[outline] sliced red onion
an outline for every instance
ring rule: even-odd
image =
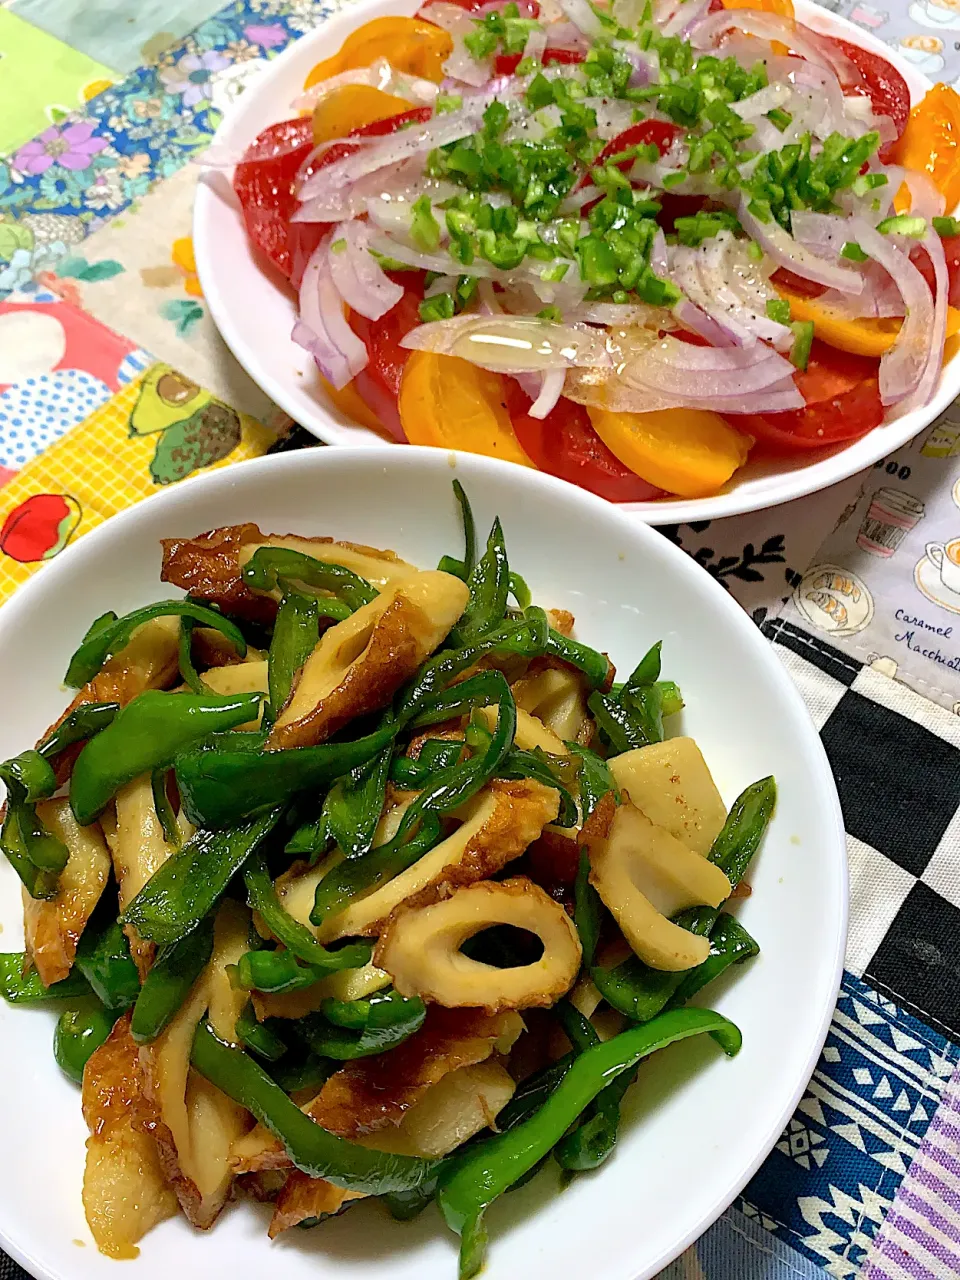
[[[547,22],[545,27],[547,38],[547,48],[555,48],[576,49],[586,54],[590,46],[588,42],[578,27],[569,21]]]
[[[583,105],[594,109],[597,121],[597,135],[604,141],[609,141],[617,137],[633,124],[633,104],[617,99],[588,97],[583,99]]]
[[[315,250],[305,270],[299,294],[299,316],[292,333],[292,340],[309,351],[324,377],[337,389],[342,389],[365,367],[369,359],[366,347],[349,326],[344,314],[343,301],[334,284],[330,274],[328,254],[333,237],[329,234]]]
[[[578,212],[588,204],[602,197],[604,193],[592,183],[571,192],[563,201],[558,210],[563,217]]]
[[[541,386],[537,395],[528,411],[530,417],[541,420],[546,418],[555,407],[563,392],[566,376],[566,369],[552,369],[542,375]]]
[[[408,333],[401,341],[402,347],[461,357],[480,367],[499,373],[535,372],[540,373],[573,367],[609,367],[612,363],[603,332],[587,325],[557,324],[532,317],[463,315],[453,319],[421,325]]]
[[[823,133],[840,132],[848,133],[843,92],[840,83],[832,69],[801,59],[789,59],[794,64],[792,73],[795,84],[801,88],[815,91],[823,108],[818,119],[823,121]]]
[[[835,312],[843,319],[903,317],[904,313],[904,303],[899,290],[885,270],[872,260],[860,265],[859,269],[865,282],[863,293],[857,296],[839,293],[829,289],[818,298],[818,304]]]
[[[797,210],[791,214],[791,225],[794,239],[826,257],[838,256],[845,244],[850,242],[849,219],[836,215],[822,214],[807,210]]]
[[[651,270],[657,275],[663,277],[667,275],[669,270],[669,259],[668,248],[662,228],[658,228],[651,244],[649,263]]]
[[[465,37],[476,30],[472,15],[457,5],[435,0],[429,7],[429,21],[448,32],[453,40],[453,50],[443,65],[446,76],[473,86],[482,86],[491,78],[490,64],[479,62],[471,56],[464,42]]]
[[[674,247],[671,256],[672,277],[695,306],[715,323],[726,336],[727,341],[713,345],[730,345],[730,339],[737,345],[751,348],[760,340],[772,342],[779,350],[789,350],[794,339],[790,328],[771,319],[766,313],[766,303],[778,297],[763,266],[750,259],[745,242],[725,230],[695,249],[682,246]],[[695,331],[714,341],[702,326]],[[690,312],[687,318],[695,322],[696,317]]]
[[[931,362],[935,361],[938,375],[942,354],[935,351],[937,339],[934,300],[922,275],[906,254],[861,218],[851,219],[850,233],[863,250],[888,272],[902,295],[905,307],[905,317],[895,344],[881,357],[879,377],[881,399],[884,405],[897,403],[913,395],[926,381],[924,376]],[[931,253],[935,271],[937,266],[936,256]],[[938,281],[938,292],[946,296]]]
[[[719,348],[737,345],[735,340],[728,331],[687,298],[683,298],[673,307],[673,315],[685,329],[702,337],[714,346]]]
[[[845,132],[852,134],[856,131],[850,126],[856,124],[858,134],[875,130],[879,134],[881,145],[896,141],[898,135],[895,125],[889,116],[875,113],[870,98],[862,94],[846,94],[843,99],[844,107]]]
[[[621,375],[629,384],[670,396],[691,397],[705,401],[715,398],[740,396],[763,390],[792,376],[794,370],[789,362],[772,349],[759,343],[752,348],[728,347],[722,349],[693,346],[666,335],[624,367]]]
[[[736,102],[730,103],[730,109],[744,120],[751,121],[763,116],[770,111],[783,106],[791,100],[793,92],[789,84],[779,81],[768,84],[762,89]]]
[[[392,282],[369,251],[370,229],[365,223],[353,221],[338,229],[331,242],[328,257],[330,276],[336,289],[348,306],[361,315],[372,320],[378,320],[396,305],[404,295],[403,286]]]
[[[943,194],[939,191],[928,174],[918,170],[903,168],[902,177],[909,189],[911,198],[911,213],[929,220],[944,213],[945,201]]]
[[[854,271],[820,257],[803,247],[783,228],[776,222],[762,223],[749,211],[747,198],[741,196],[738,212],[739,221],[744,230],[777,264],[804,278],[844,292],[859,294],[863,288],[862,278]]]
[[[479,94],[466,100],[459,110],[439,115],[426,122],[383,137],[368,140],[368,145],[359,148],[351,154],[321,169],[305,180],[298,194],[302,202],[321,197],[338,197],[357,180],[373,172],[399,163],[470,135],[475,130],[494,95],[488,100],[485,94]]]
[[[600,324],[614,328],[626,329],[637,326],[660,330],[670,329],[675,327],[671,313],[663,309],[640,303],[634,304],[622,304],[593,302],[584,304],[574,309],[566,318],[572,322],[583,322]]]
[[[538,26],[530,30],[522,55],[524,59],[533,59],[536,63],[540,62],[547,46],[547,33],[543,27]]]
[[[804,34],[800,35],[794,23],[777,15],[749,9],[718,10],[711,14],[700,23],[691,37],[691,43],[695,49],[704,50],[716,48],[725,33],[736,30],[771,42],[778,41],[812,63],[827,66],[832,64],[809,29],[804,29]]]
[[[604,27],[588,0],[559,0],[560,7],[570,22],[580,30],[588,39],[594,40],[604,34]]]
[[[711,410],[727,416],[747,414],[784,412],[803,408],[805,402],[791,377],[754,393],[738,393],[725,397],[702,397],[683,393],[668,395],[648,389],[629,385],[621,379],[602,370],[572,370],[567,373],[563,396],[577,403],[604,408],[612,412],[642,413],[674,408],[690,408]]]
[[[942,370],[946,328],[949,287],[949,280],[942,242],[938,234],[929,225],[922,243],[929,256],[935,275],[935,295],[932,337],[927,365],[916,391],[903,406],[908,409],[925,407],[933,397],[937,388]]]
[[[503,309],[500,304],[492,280],[481,279],[478,284],[478,293],[479,303],[478,310],[480,314],[489,315],[497,315],[502,314]]]

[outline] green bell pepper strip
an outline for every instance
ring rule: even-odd
[[[687,1003],[694,995],[733,965],[743,963],[759,954],[760,948],[756,941],[736,918],[726,913],[721,913],[710,935],[711,949],[708,958],[701,964],[683,975],[683,980],[668,1002],[667,1008],[681,1007]]]
[[[246,655],[246,641],[239,627],[214,609],[187,599],[163,601],[141,608],[119,618],[113,613],[106,614],[97,619],[70,660],[65,679],[67,686],[79,688],[91,680],[99,671],[107,659],[125,646],[137,628],[150,620],[164,616],[188,617],[203,625],[220,631],[233,645],[240,658]]]
[[[506,613],[510,583],[508,558],[501,523],[496,517],[487,540],[485,551],[467,580],[470,596],[466,607],[453,633],[453,644],[468,645],[477,641],[487,632],[503,623]]]
[[[250,1111],[281,1142],[294,1165],[311,1177],[324,1179],[340,1187],[373,1195],[414,1189],[430,1177],[437,1162],[420,1158],[392,1155],[365,1148],[331,1134],[302,1112],[260,1066],[244,1052],[224,1044],[206,1023],[200,1024],[194,1041],[191,1064],[208,1080],[233,1100]]]
[[[339,913],[357,892],[378,887],[409,867],[434,845],[441,832],[439,814],[454,810],[474,796],[497,771],[512,744],[516,728],[516,705],[508,683],[500,671],[488,671],[467,680],[446,693],[430,696],[417,718],[448,719],[451,707],[463,710],[496,701],[498,709],[496,726],[487,750],[461,763],[438,772],[405,812],[395,836],[390,842],[373,850],[363,858],[342,864],[326,875],[318,884],[311,921],[319,926],[327,916]]]
[[[506,779],[531,779],[558,791],[560,796],[560,809],[554,825],[565,828],[575,827],[579,820],[577,805],[565,782],[576,778],[577,770],[576,763],[565,757],[553,755],[538,747],[532,750],[525,750],[515,747],[507,753],[497,771],[497,776]]]
[[[579,796],[583,822],[588,820],[604,795],[611,791],[617,794],[617,788],[611,771],[608,764],[604,759],[588,748],[574,742],[566,742],[567,749],[580,761],[579,780]]]
[[[240,871],[278,821],[282,809],[278,808],[228,831],[198,831],[191,841],[161,865],[120,916],[121,924],[133,926],[141,938],[166,946],[176,943],[191,933],[219,902],[234,875]]]
[[[249,905],[258,912],[268,929],[291,954],[308,965],[326,974],[349,968],[360,968],[370,960],[372,944],[364,942],[350,944],[337,950],[329,950],[321,944],[307,927],[292,917],[283,907],[262,857],[256,856],[249,863],[244,873]]]
[[[551,1095],[570,1069],[577,1055],[571,1052],[542,1068],[519,1083],[511,1099],[497,1115],[497,1127],[500,1132],[506,1132],[515,1127],[539,1109]]]
[[[333,1060],[321,1059],[309,1052],[302,1060],[295,1062],[283,1061],[272,1069],[273,1080],[287,1093],[293,1093],[304,1090],[318,1091],[335,1071],[340,1069],[341,1064]]]
[[[630,1029],[580,1054],[537,1112],[515,1127],[474,1146],[441,1177],[437,1201],[448,1227],[462,1236],[460,1280],[469,1280],[482,1266],[485,1244],[483,1216],[490,1204],[549,1152],[588,1105],[618,1075],[633,1068],[647,1055],[672,1043],[704,1032],[717,1032],[722,1038],[724,1052],[733,1057],[739,1050],[742,1036],[734,1024],[713,1011],[688,1008],[666,1012],[650,1023]]]
[[[476,530],[471,505],[464,489],[458,480],[453,480],[454,494],[459,505],[464,535],[464,556],[462,560],[446,555],[441,558],[438,567],[441,571],[450,573],[466,582],[476,566]]]
[[[326,823],[326,834],[333,839],[346,859],[357,859],[371,850],[384,805],[393,747],[392,741],[373,760],[355,769],[337,781],[328,793],[323,806],[322,816]]]
[[[89,923],[81,936],[76,952],[75,967],[86,979],[93,991],[105,1008],[117,1014],[122,1013],[134,1003],[140,991],[139,973],[131,955],[129,942],[118,920],[111,918],[101,930],[92,929]]]
[[[663,740],[663,690],[659,683],[662,642],[658,642],[647,652],[628,679],[616,692],[591,694],[588,704],[601,730],[617,754]]]
[[[82,826],[93,822],[123,785],[144,773],[173,764],[177,755],[215,731],[236,727],[257,717],[262,695],[256,693],[228,695],[182,693],[176,694],[148,689],[124,707],[109,726],[86,744],[77,759],[70,780],[70,804],[76,819]]]
[[[773,777],[766,777],[746,788],[733,804],[724,825],[707,857],[724,871],[733,887],[741,880],[764,834],[776,802],[776,787]],[[685,980],[687,972],[672,973],[649,968],[638,958],[633,956],[614,969],[595,967],[592,971],[593,979],[604,998],[615,1008],[636,1021],[645,1022],[660,1012]],[[699,936],[709,936],[719,915],[719,908],[698,907],[679,913],[675,922]]]
[[[286,591],[283,596],[277,614],[268,659],[269,709],[270,718],[275,721],[289,698],[297,675],[318,643],[320,612],[316,597],[308,596],[295,591]]]
[[[44,828],[36,812],[36,802],[53,794],[57,785],[54,772],[49,762],[36,750],[28,750],[0,764],[0,778],[6,789],[6,812],[0,832],[0,848],[20,878],[30,896],[36,899],[48,899],[55,896],[60,874],[68,860],[69,852],[64,844]]]
[[[137,1043],[147,1043],[159,1036],[181,1008],[198,978],[209,961],[213,950],[213,919],[212,915],[178,941],[162,949],[146,977],[133,1009],[131,1024],[131,1034]]]
[[[509,575],[509,592],[513,596],[518,608],[523,611],[530,607],[532,602],[532,596],[529,588],[524,578],[518,573],[511,571]]]
[[[180,674],[183,680],[192,692],[205,695],[211,692],[210,688],[203,680],[197,671],[192,656],[192,639],[195,622],[192,618],[185,616],[181,618],[178,640],[178,662]]]
[[[92,737],[112,723],[120,709],[119,703],[85,703],[72,712],[38,745],[37,750],[46,760],[50,761],[68,747]]]
[[[436,772],[459,763],[464,747],[463,740],[453,740],[433,739],[424,743],[416,760],[401,756],[394,758],[391,764],[389,780],[402,788],[416,790],[422,789]]]
[[[322,967],[301,963],[291,952],[278,950],[258,949],[243,954],[231,973],[231,980],[238,989],[278,994],[305,989],[314,985],[333,972],[329,965]],[[372,945],[367,948],[366,956],[368,961],[372,953]],[[342,967],[359,967],[344,963]]]
[[[151,781],[154,806],[162,829],[164,841],[175,849],[179,849],[182,844],[180,832],[167,791],[167,768],[154,770]]]
[[[287,588],[294,582],[331,593],[328,597],[316,596],[319,613],[337,620],[342,620],[364,605],[376,599],[378,592],[367,581],[344,566],[315,558],[288,548],[262,547],[256,551],[241,571],[244,584],[250,589],[257,591],[270,591]]]
[[[315,792],[324,789],[335,779],[372,759],[392,741],[396,731],[396,726],[386,726],[351,742],[333,742],[314,746],[271,751],[217,745],[196,748],[179,755],[176,761],[176,774],[184,810],[192,822],[205,827],[227,827],[273,806],[285,804],[301,791]]]
[[[590,1022],[567,998],[562,998],[554,1007],[554,1012],[576,1053],[580,1053],[600,1043],[599,1036]]]
[[[357,1007],[354,1015],[348,1015],[343,1001],[324,1002],[328,1007],[332,1006],[341,1017],[355,1016],[360,1025],[351,1027],[333,1022],[325,1015],[310,1014],[298,1021],[298,1031],[312,1050],[320,1056],[341,1061],[349,1061],[386,1052],[404,1041],[421,1028],[426,1016],[426,1007],[420,998],[405,999],[394,991],[371,999],[353,1002]]]
[[[248,1004],[246,1008],[237,1018],[235,1029],[236,1037],[244,1046],[259,1057],[269,1062],[276,1062],[286,1054],[287,1047],[284,1041],[270,1028],[256,1018],[252,1004]]]
[[[684,701],[679,687],[674,681],[657,681],[661,699],[662,715],[666,717],[677,714],[684,709]]]
[[[22,1004],[74,998],[91,995],[91,989],[82,972],[76,968],[64,979],[47,987],[43,984],[37,971],[28,967],[31,961],[25,952],[0,953],[0,994],[9,1003]]]
[[[624,1095],[637,1076],[637,1069],[631,1069],[618,1076],[598,1094],[590,1108],[592,1113],[560,1139],[554,1150],[554,1157],[560,1167],[570,1172],[580,1172],[595,1169],[606,1160],[615,1147],[619,1135],[620,1107]]]
[[[589,880],[590,864],[586,848],[580,850],[578,869],[574,886],[574,922],[580,939],[583,955],[583,964],[589,968],[593,965],[600,933],[602,917],[602,904],[598,893]]]
[[[77,1085],[82,1084],[84,1068],[90,1057],[108,1038],[113,1028],[117,1014],[105,1010],[101,1005],[89,1009],[64,1011],[58,1020],[54,1035],[54,1057],[64,1074]]]
[[[572,665],[583,673],[592,689],[603,690],[609,686],[614,674],[614,668],[608,657],[586,645],[562,634],[550,627],[545,652],[549,655]]]

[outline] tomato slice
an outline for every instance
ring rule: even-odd
[[[949,283],[948,300],[950,307],[960,307],[960,236],[942,238],[941,242],[944,251]],[[910,259],[920,271],[931,290],[934,294],[936,285],[932,266],[925,251],[919,246],[911,250]]]
[[[582,63],[585,59],[585,54],[579,49],[558,47],[545,49],[542,56],[542,65],[576,65]],[[514,75],[523,55],[517,54],[497,54],[494,61],[494,75],[499,76],[510,76]]]
[[[237,164],[233,185],[241,206],[247,234],[263,255],[298,289],[307,263],[328,229],[330,224],[290,222],[299,202],[295,194],[298,172],[314,147],[312,119],[307,116],[268,126],[247,149],[255,157]],[[394,132],[406,123],[427,121],[433,113],[429,105],[366,124],[349,132],[354,137],[384,136]],[[311,168],[311,173],[353,152],[356,148],[348,143],[335,143],[322,154]]]
[[[390,434],[399,442],[406,442],[406,436],[401,425],[398,404],[399,391],[404,367],[411,353],[400,345],[401,339],[420,323],[419,305],[423,297],[423,273],[417,272],[395,273],[390,277],[405,287],[404,295],[396,305],[376,322],[354,312],[350,313],[349,324],[367,348],[370,363],[355,378],[353,384],[361,397]]]
[[[807,371],[796,373],[795,380],[807,403],[803,409],[776,414],[738,415],[728,420],[739,429],[756,437],[755,456],[792,454],[856,440],[882,423],[884,414],[879,391],[877,360],[839,351],[816,339],[812,345]]]
[[[904,132],[910,115],[910,91],[901,74],[887,59],[854,43],[836,37],[817,34],[818,40],[834,46],[849,60],[861,75],[862,83],[843,84],[845,91],[869,97],[875,114],[888,116],[893,123],[897,138],[882,146],[878,154],[883,163],[891,162],[896,143]]]
[[[528,411],[532,402],[515,379],[507,377],[504,381],[506,403],[516,435],[524,451],[539,470],[586,489],[612,502],[642,502],[661,497],[663,492],[631,471],[609,450],[594,430],[584,407],[562,397],[545,419],[531,418]]]
[[[598,156],[594,164],[602,164],[612,156],[630,147],[652,143],[657,147],[661,156],[665,155],[677,137],[683,134],[684,130],[679,126],[670,122],[648,119],[632,125],[608,142]],[[633,161],[627,160],[620,163],[618,167],[623,170],[630,167]]]

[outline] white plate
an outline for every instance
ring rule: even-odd
[[[795,689],[762,635],[714,581],[666,539],[581,490],[504,463],[431,449],[321,450],[248,462],[177,485],[113,518],[45,567],[0,611],[0,759],[31,745],[63,708],[69,696],[57,686],[70,654],[93,617],[112,607],[121,613],[170,593],[158,580],[161,536],[190,536],[216,525],[254,520],[265,530],[332,535],[390,548],[426,567],[461,545],[451,481],[458,474],[473,501],[481,531],[500,512],[512,561],[541,602],[574,611],[579,635],[628,670],[655,639],[664,639],[664,672],[679,682],[687,701],[682,728],[697,738],[728,804],[749,783],[773,771],[781,800],[739,914],[763,947],[760,958],[709,992],[711,1001],[742,1028],[745,1048],[732,1062],[707,1038],[673,1048],[646,1064],[627,1101],[625,1133],[613,1158],[595,1175],[578,1178],[561,1196],[553,1170],[498,1203],[490,1214],[489,1280],[548,1275],[557,1280],[646,1280],[707,1227],[748,1180],[781,1132],[813,1070],[834,1006],[843,956],[847,894],[844,840],[836,794],[820,740]],[[80,1195],[85,1133],[78,1091],[60,1076],[51,1055],[52,1012],[11,1008],[0,1002],[0,1244],[42,1280],[117,1280],[117,1265],[97,1254],[84,1221]],[[280,1263],[285,1280],[456,1280],[456,1244],[432,1208],[414,1224],[395,1224],[375,1204],[363,1204],[312,1232],[291,1231],[270,1245],[264,1207],[244,1202],[231,1207],[210,1234],[195,1233],[181,1219],[164,1224],[143,1241],[141,1260],[122,1269],[139,1280],[169,1280],[170,1275],[268,1276]],[[21,946],[21,892],[6,863],[0,869],[0,918],[6,950]]]
[[[317,437],[330,444],[374,447],[383,442],[370,430],[355,425],[329,402],[319,383],[316,369],[308,354],[289,339],[296,313],[294,294],[278,274],[263,262],[247,240],[239,207],[223,172],[200,178],[195,205],[193,235],[199,277],[210,311],[226,343],[249,374],[276,403]],[[960,360],[955,359],[945,368],[936,396],[926,408],[911,412],[830,453],[818,453],[815,462],[803,457],[748,463],[720,494],[706,498],[623,504],[623,508],[653,525],[712,519],[773,506],[828,487],[869,466],[912,439],[960,394]],[[218,130],[216,142],[239,152],[267,125],[292,116],[290,107],[313,64],[335,51],[351,31],[380,14],[415,13],[419,0],[362,0],[290,46],[249,88]],[[915,101],[923,97],[931,83],[917,68],[868,32],[806,0],[797,0],[797,15],[813,29],[840,36],[884,56],[900,70]]]

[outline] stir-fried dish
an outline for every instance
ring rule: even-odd
[[[249,236],[300,292],[294,339],[313,355],[333,404],[350,419],[399,441],[463,449],[535,466],[618,502],[713,494],[756,454],[789,454],[847,443],[933,398],[960,316],[960,225],[949,214],[960,198],[960,96],[940,84],[911,110],[908,86],[885,57],[795,22],[790,0],[759,0],[756,9],[718,0],[517,0],[428,0],[416,17],[382,17],[363,25],[309,75],[295,118],[265,129],[237,163],[234,180]]]
[[[607,656],[572,637],[573,616],[534,605],[524,580],[510,569],[499,519],[477,557],[471,509],[457,484],[466,533],[464,555],[421,570],[391,552],[320,537],[264,533],[252,522],[164,542],[162,578],[189,594],[92,622],[65,674],[77,696],[37,746],[0,765],[7,796],[0,846],[23,882],[26,952],[0,955],[0,988],[11,1002],[67,1001],[53,1039],[57,1062],[79,1084],[89,1133],[83,1191],[87,1222],[102,1252],[132,1258],[144,1233],[179,1209],[196,1228],[210,1228],[231,1196],[246,1195],[274,1204],[269,1235],[319,1224],[363,1198],[378,1197],[396,1218],[411,1218],[434,1199],[461,1242],[461,1276],[472,1277],[483,1263],[486,1207],[552,1159],[572,1175],[602,1165],[617,1143],[621,1101],[645,1057],[672,1042],[707,1032],[733,1057],[741,1034],[725,1017],[687,1002],[726,969],[755,955],[759,947],[726,904],[749,891],[742,882],[776,802],[772,777],[747,786],[728,813],[695,741],[663,732],[684,706],[678,685],[662,676],[658,643],[620,683]]]

